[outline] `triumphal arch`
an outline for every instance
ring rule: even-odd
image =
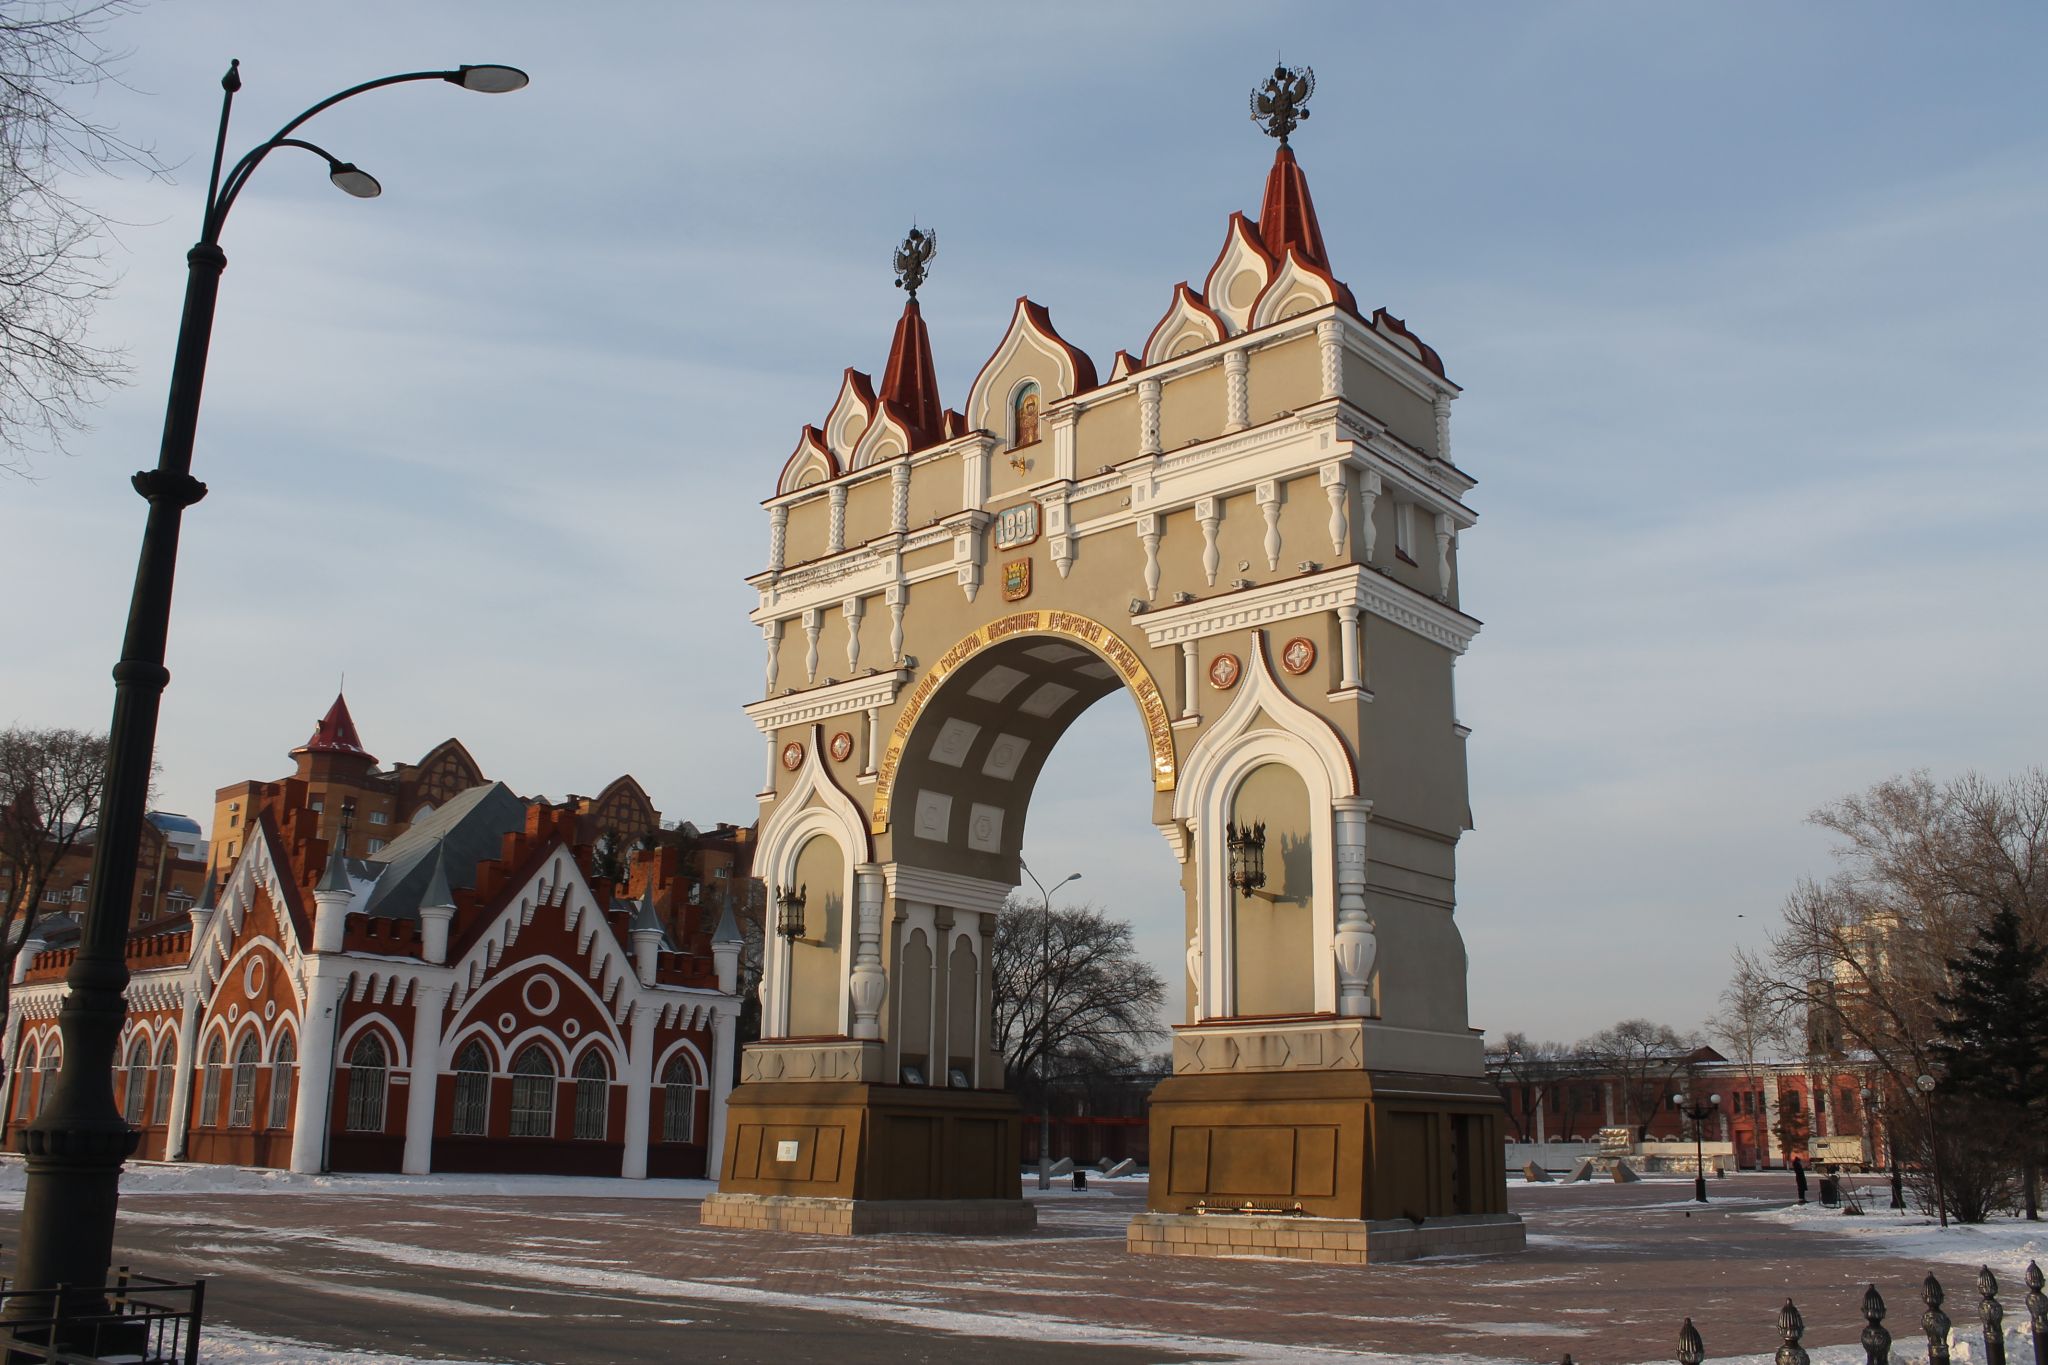
[[[1213,265],[1171,293],[1140,349],[1118,352],[1106,375],[1025,298],[957,411],[942,405],[918,297],[937,242],[914,229],[895,259],[907,299],[879,386],[849,368],[821,425],[804,427],[768,501],[768,566],[753,578],[765,651],[764,697],[746,708],[765,738],[757,871],[768,892],[762,1041],[745,1048],[709,1223],[820,1231],[989,1230],[1030,1225],[1020,1193],[1018,1114],[990,1036],[990,959],[998,910],[1013,887],[1036,778],[1061,733],[1091,704],[1121,692],[1150,740],[1148,768],[1124,774],[1181,866],[1190,1006],[1150,1109],[1150,1209],[1131,1226],[1132,1250],[1379,1258],[1521,1246],[1521,1224],[1505,1212],[1501,1112],[1467,1016],[1465,951],[1454,917],[1454,850],[1470,819],[1453,669],[1480,626],[1460,608],[1459,539],[1475,520],[1449,438],[1452,385],[1436,352],[1384,309],[1365,311],[1336,274],[1289,136],[1310,86],[1305,72],[1276,71],[1254,108],[1279,143],[1257,218],[1232,213]]]

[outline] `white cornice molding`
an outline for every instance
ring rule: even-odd
[[[890,862],[883,865],[886,891],[890,897],[987,914],[997,912],[1015,888],[1010,885],[965,875]]]
[[[910,676],[910,669],[900,667],[839,683],[809,688],[789,695],[764,699],[746,705],[742,708],[763,733],[839,715],[891,704]]]
[[[1153,648],[1332,610],[1364,610],[1461,655],[1481,630],[1481,622],[1361,565],[1348,565],[1130,617],[1133,627],[1143,632]]]

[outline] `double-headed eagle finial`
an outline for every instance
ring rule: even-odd
[[[1268,135],[1278,139],[1282,147],[1286,147],[1291,133],[1299,123],[1309,117],[1310,112],[1306,106],[1315,86],[1312,69],[1305,65],[1296,69],[1276,64],[1272,75],[1252,93],[1250,101],[1251,117]]]
[[[916,299],[917,292],[929,273],[929,265],[936,253],[936,233],[913,225],[903,242],[895,251],[893,261],[896,278],[896,286],[905,290],[912,302]]]

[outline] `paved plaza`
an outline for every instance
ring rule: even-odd
[[[1227,1260],[1175,1261],[1127,1256],[1123,1230],[1144,1196],[1137,1182],[1040,1199],[1038,1232],[1010,1239],[816,1238],[700,1228],[696,1198],[606,1197],[618,1184],[557,1180],[526,1191],[514,1180],[429,1178],[410,1193],[402,1180],[282,1182],[274,1195],[225,1190],[150,1193],[146,1174],[124,1204],[120,1257],[158,1273],[210,1275],[209,1326],[404,1359],[522,1362],[731,1361],[1259,1361],[1436,1357],[1470,1361],[1556,1361],[1568,1350],[1579,1363],[1669,1360],[1679,1320],[1691,1314],[1717,1360],[1775,1348],[1772,1323],[1787,1293],[1807,1311],[1810,1346],[1853,1342],[1862,1285],[1875,1280],[1893,1303],[1892,1326],[1907,1339],[1920,1309],[1911,1296],[1929,1263],[1771,1216],[1790,1197],[1790,1177],[1773,1173],[1716,1181],[1708,1207],[1691,1205],[1688,1182],[1511,1187],[1512,1205],[1529,1223],[1527,1253],[1363,1268]],[[235,1353],[224,1335],[222,1359],[329,1359],[323,1351]],[[1940,1268],[1958,1299],[1968,1299],[1966,1272]],[[662,1182],[701,1195],[701,1182]]]

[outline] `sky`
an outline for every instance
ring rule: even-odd
[[[1255,211],[1271,148],[1245,114],[1273,53],[1317,71],[1313,116],[1295,137],[1338,276],[1435,345],[1459,384],[1452,443],[1481,519],[1460,541],[1463,605],[1486,625],[1457,672],[1477,826],[1458,850],[1474,1026],[1567,1041],[1632,1015],[1695,1029],[1713,1010],[1734,948],[1758,943],[1796,879],[1831,867],[1810,810],[1901,771],[2013,773],[2043,760],[2048,473],[2048,132],[2038,71],[2048,20],[2041,6],[1131,3],[1064,5],[358,3],[326,7],[155,0],[111,31],[126,81],[87,95],[88,112],[157,147],[170,178],[84,181],[78,191],[116,218],[117,289],[94,325],[134,366],[66,455],[39,457],[34,483],[0,476],[0,559],[17,594],[0,660],[0,724],[103,728],[144,509],[126,481],[151,463],[227,60],[242,60],[231,156],[330,91],[390,72],[505,61],[533,74],[529,90],[490,98],[432,82],[378,92],[323,114],[302,133],[383,180],[376,202],[336,194],[311,156],[275,155],[234,210],[194,469],[212,493],[186,515],[159,742],[161,806],[209,819],[217,785],[281,774],[342,681],[367,747],[391,763],[454,735],[515,790],[561,798],[632,771],[669,819],[752,821],[761,742],[739,709],[761,686],[746,576],[766,562],[765,498],[803,423],[822,421],[847,364],[879,374],[900,305],[888,261],[913,219],[942,240],[923,303],[944,399],[956,406],[1027,291],[1099,365],[1142,343],[1182,278],[1201,280],[1233,210]],[[1075,725],[1044,771],[1024,847],[1034,868],[1132,921],[1177,996],[1183,980],[1175,864],[1150,822],[1142,728],[1114,694]]]

